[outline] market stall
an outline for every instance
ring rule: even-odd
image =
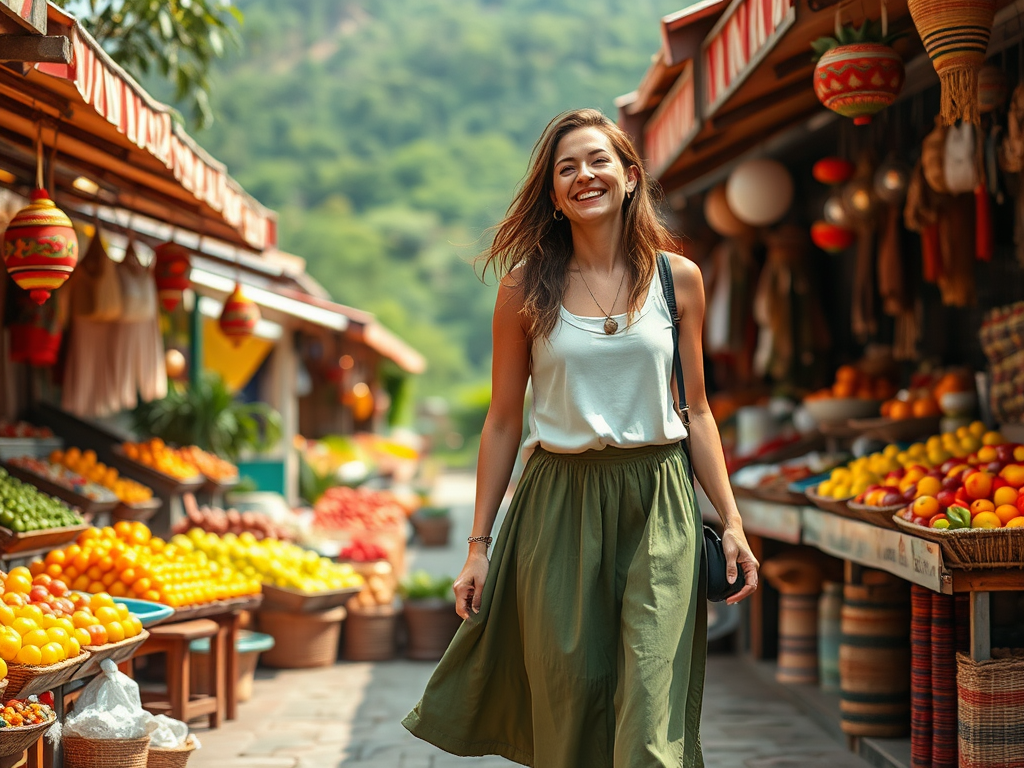
[[[1019,759],[1015,714],[999,703],[1019,686],[1022,635],[1017,602],[1024,591],[1023,541],[1024,415],[1020,393],[1021,317],[1024,288],[1020,207],[1021,3],[735,2],[699,3],[662,20],[663,46],[637,91],[619,99],[620,123],[640,145],[649,169],[664,187],[673,223],[687,236],[685,253],[702,264],[708,297],[704,339],[712,407],[722,429],[740,513],[768,581],[752,600],[745,619],[746,649],[758,658],[777,658],[779,680],[814,677],[838,690],[813,706],[831,710],[855,749],[888,766],[1008,765]],[[814,451],[779,452],[815,439]]]

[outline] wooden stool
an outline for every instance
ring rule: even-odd
[[[164,714],[187,723],[196,718],[208,715],[210,728],[217,728],[220,722],[224,696],[224,676],[220,663],[225,659],[224,636],[217,622],[207,619],[188,620],[149,628],[150,636],[136,652],[133,658],[159,653],[166,653],[166,695],[168,700],[144,701],[146,708],[157,714]],[[205,689],[214,695],[199,695],[190,693],[191,677],[191,642],[201,638],[210,638],[210,661]]]

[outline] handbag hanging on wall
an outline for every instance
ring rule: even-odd
[[[728,582],[726,574],[727,563],[724,553],[722,541],[717,532],[709,526],[703,525],[702,567],[705,571],[707,587],[707,600],[714,602],[722,602],[738,593],[745,585],[745,575],[743,569],[737,563],[737,578],[732,584]],[[658,253],[658,268],[663,292],[672,320],[673,348],[673,369],[679,396],[679,405],[673,404],[687,429],[687,435],[683,442],[683,448],[686,453],[691,486],[695,486],[689,442],[690,438],[688,413],[682,369],[678,348],[679,336],[678,324],[679,320],[670,265],[666,254]]]

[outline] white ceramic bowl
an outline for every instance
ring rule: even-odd
[[[968,391],[964,392],[949,392],[942,395],[939,401],[939,405],[944,414],[951,417],[966,417],[973,414],[977,405],[977,394],[973,391]]]
[[[817,400],[805,401],[804,406],[818,424],[839,424],[847,422],[851,419],[866,418],[878,415],[881,401],[853,398],[830,398]]]

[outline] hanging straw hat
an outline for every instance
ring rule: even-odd
[[[985,61],[985,56],[994,20],[996,0],[908,0],[908,7],[917,30],[941,81],[941,116],[946,126],[962,120],[976,124],[980,121],[978,98],[978,73]]]

